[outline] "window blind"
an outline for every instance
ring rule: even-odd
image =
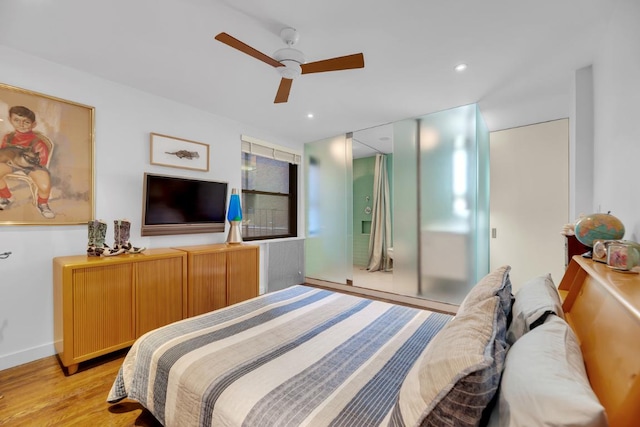
[[[275,145],[255,138],[244,135],[241,138],[242,142],[242,152],[286,162],[294,164],[301,164],[301,154],[292,149]]]

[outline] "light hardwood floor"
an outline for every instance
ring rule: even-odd
[[[0,417],[0,426],[65,426],[85,426],[92,427],[115,426],[160,426],[159,422],[137,402],[125,400],[113,405],[107,403],[106,398],[127,351],[121,351],[92,361],[81,363],[78,373],[66,377],[56,356],[48,357],[0,372]]]

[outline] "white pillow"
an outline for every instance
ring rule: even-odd
[[[561,300],[557,289],[550,275],[546,275],[533,278],[523,284],[521,288],[515,293],[515,301],[512,308],[512,321],[507,332],[507,343],[512,344],[523,335],[527,332],[531,330],[533,325],[540,320],[544,321],[541,317],[548,313],[552,313],[560,317],[564,318]]]
[[[569,326],[562,318],[552,315],[547,318],[546,322],[526,334],[514,343],[508,352],[502,377],[498,400],[500,425],[513,427],[526,426],[583,426],[587,427],[608,426],[604,409],[590,386],[577,338]]]

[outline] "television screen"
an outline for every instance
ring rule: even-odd
[[[224,232],[227,196],[227,183],[145,173],[144,178],[144,196],[142,228],[142,235],[188,234],[193,233]]]

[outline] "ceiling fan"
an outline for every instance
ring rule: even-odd
[[[307,63],[302,52],[292,47],[299,39],[299,34],[295,29],[287,27],[282,29],[280,35],[287,47],[277,50],[271,57],[259,51],[224,32],[217,35],[215,39],[229,46],[264,62],[276,68],[281,76],[281,81],[273,103],[282,103],[287,102],[293,80],[301,74],[305,74],[362,68],[364,67],[364,55],[360,53],[323,60]]]

